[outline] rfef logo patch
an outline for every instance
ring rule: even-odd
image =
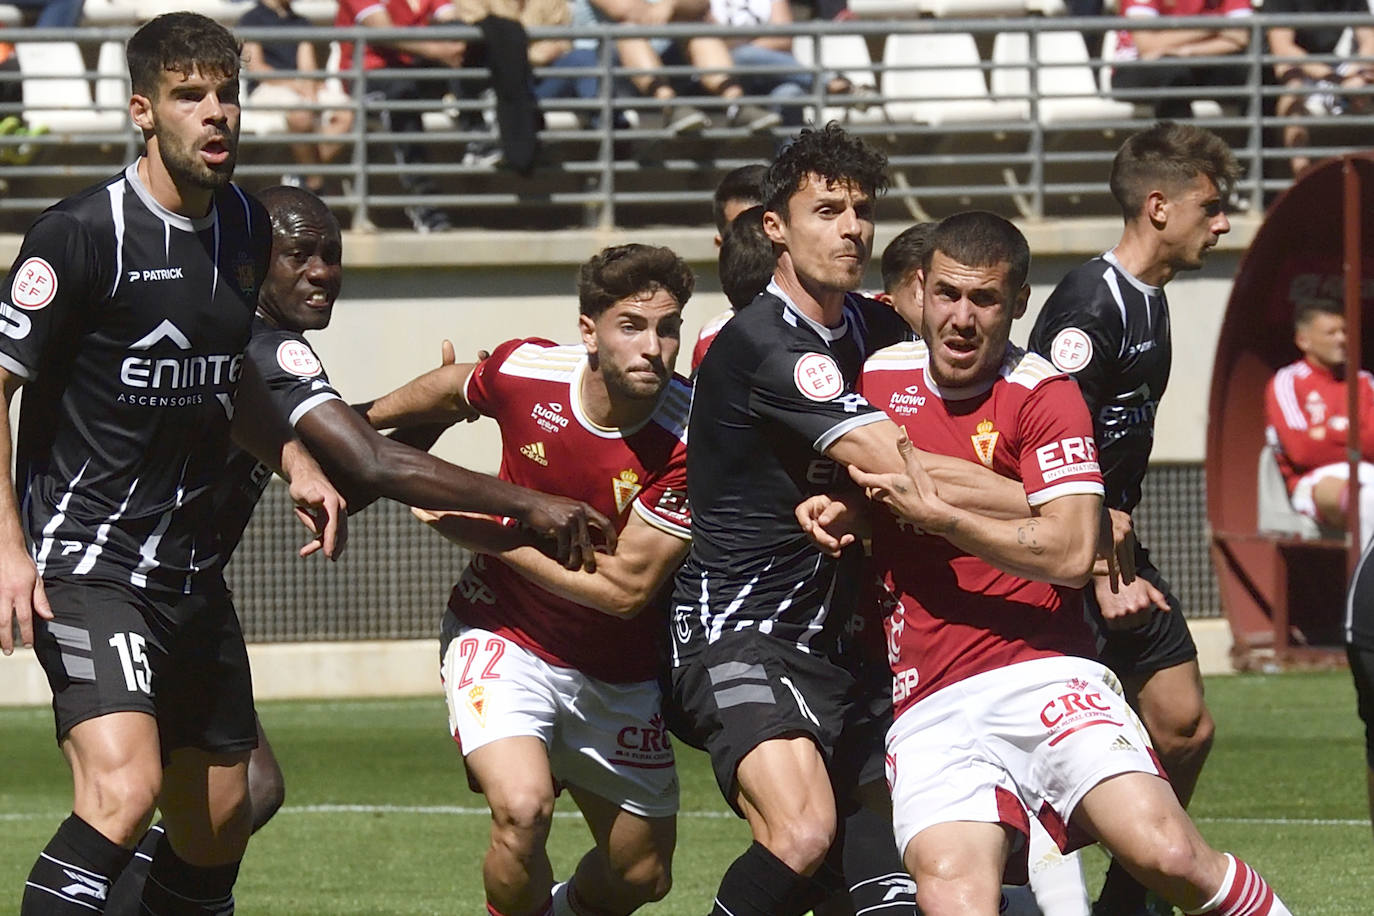
[[[48,305],[54,299],[58,286],[58,282],[54,269],[47,261],[39,257],[29,257],[15,272],[11,287],[11,296],[14,305],[27,310],[38,310]]]
[[[794,381],[799,391],[807,398],[814,401],[830,401],[843,391],[843,378],[838,366],[832,358],[827,355],[819,353],[809,353],[802,356],[794,366]]]
[[[1062,371],[1072,373],[1084,368],[1091,360],[1093,353],[1092,341],[1085,332],[1076,328],[1067,328],[1060,331],[1055,337],[1050,348],[1050,357],[1053,364]]]
[[[279,345],[277,352],[277,360],[280,367],[289,374],[301,377],[313,377],[319,375],[322,371],[322,365],[309,346],[300,341],[288,340]]]

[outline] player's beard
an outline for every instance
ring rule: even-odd
[[[236,164],[238,139],[237,127],[223,132],[223,142],[227,155],[225,161],[213,167],[202,159],[199,154],[200,136],[184,142],[179,139],[169,130],[163,131],[160,125],[155,123],[154,132],[158,140],[158,153],[167,172],[178,185],[187,185],[205,190],[215,191],[221,189],[231,181]]]
[[[658,398],[668,381],[669,373],[666,368],[654,367],[656,381],[651,384],[643,380],[641,376],[631,376],[619,366],[602,357],[599,367],[607,390],[614,396],[632,400],[653,400]]]

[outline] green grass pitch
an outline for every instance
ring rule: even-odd
[[[250,844],[237,890],[240,914],[474,914],[482,912],[480,863],[486,844],[487,820],[481,798],[468,792],[455,750],[446,736],[443,702],[437,699],[263,703],[260,712],[287,774],[287,806]],[[1296,914],[1350,916],[1371,912],[1374,853],[1367,816],[1361,734],[1348,673],[1210,678],[1207,695],[1218,724],[1217,741],[1191,810],[1211,843],[1242,855],[1268,877]],[[67,770],[53,742],[48,709],[0,709],[0,838],[0,912],[16,912],[24,878],[37,852],[71,806]],[[682,799],[674,889],[665,901],[645,912],[702,916],[724,867],[747,844],[747,829],[723,807],[704,755],[679,747]],[[550,847],[557,873],[565,876],[589,840],[570,803],[561,799]],[[1092,850],[1088,864],[1090,884],[1099,883],[1104,859]]]

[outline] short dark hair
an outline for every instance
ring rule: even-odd
[[[884,250],[881,259],[881,271],[884,291],[890,294],[911,276],[912,272],[923,266],[925,253],[931,235],[939,223],[935,221],[924,221],[911,226],[892,239]]]
[[[255,195],[268,212],[272,225],[274,237],[286,238],[291,233],[288,224],[289,217],[296,214],[309,215],[320,219],[326,227],[339,231],[339,224],[331,209],[315,194],[299,186],[279,185],[264,189]]]
[[[833,121],[821,129],[803,129],[795,140],[781,151],[767,171],[762,184],[762,201],[767,210],[778,214],[786,221],[788,214],[787,206],[791,197],[803,187],[808,175],[816,175],[828,184],[851,183],[869,195],[877,197],[888,188],[887,159],[884,154],[861,139],[849,134]]]
[[[1153,190],[1177,191],[1201,174],[1212,180],[1225,199],[1240,175],[1240,167],[1226,142],[1212,132],[1191,124],[1161,121],[1127,138],[1114,158],[1109,182],[1111,191],[1127,221],[1134,219],[1140,212],[1149,193]]]
[[[605,248],[580,267],[577,283],[580,313],[594,319],[618,301],[642,293],[650,293],[661,289],[667,291],[680,306],[685,306],[694,289],[695,277],[687,263],[669,248],[634,243]]]
[[[948,216],[936,226],[928,242],[922,263],[923,270],[929,271],[934,254],[938,251],[961,264],[971,267],[990,267],[1004,263],[1008,264],[1004,293],[1013,294],[1025,284],[1030,264],[1029,246],[1024,236],[1011,222],[996,214],[986,211],[966,211]]]
[[[716,188],[713,199],[713,217],[718,233],[723,238],[726,231],[725,208],[727,203],[734,201],[748,202],[751,206],[763,203],[762,190],[762,181],[768,169],[767,164],[757,163],[737,168],[726,174]]]
[[[1320,314],[1328,314],[1343,318],[1345,314],[1342,302],[1330,299],[1308,299],[1295,304],[1293,322],[1295,331],[1309,324]]]
[[[763,229],[763,216],[765,209],[760,205],[745,210],[726,228],[718,257],[718,270],[722,289],[731,305],[737,311],[743,309],[766,287],[774,272],[776,264],[776,254],[773,243]]]
[[[150,98],[156,97],[161,75],[164,71],[174,71],[186,76],[198,71],[204,75],[224,78],[237,75],[241,67],[242,44],[223,26],[208,17],[195,13],[182,11],[160,15],[140,27],[128,41],[126,49],[132,93]]]

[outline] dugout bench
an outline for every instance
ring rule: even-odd
[[[1355,554],[1345,531],[1323,529],[1291,511],[1275,459],[1264,442],[1264,390],[1276,371],[1300,356],[1293,343],[1292,316],[1295,303],[1315,299],[1359,304],[1347,320],[1352,339],[1351,353],[1366,367],[1374,365],[1374,242],[1374,159],[1365,154],[1329,160],[1316,166],[1274,202],[1238,269],[1219,335],[1211,385],[1205,469],[1211,552],[1222,608],[1234,635],[1232,658],[1238,670],[1269,670],[1298,666],[1338,666],[1343,664],[1342,627],[1346,589]],[[1346,260],[1353,264],[1355,285],[1347,287]]]

